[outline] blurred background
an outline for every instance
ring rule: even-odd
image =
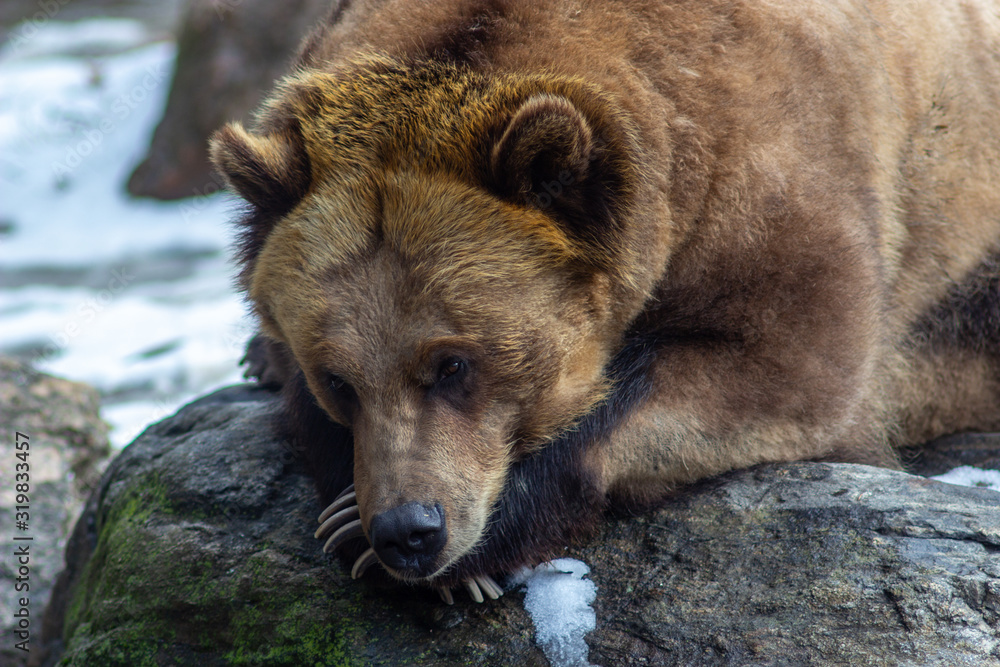
[[[206,142],[212,131],[231,119],[250,121],[252,111],[286,69],[299,40],[327,6],[329,0],[132,0],[4,0],[0,5],[0,354],[26,361],[45,372],[88,383],[100,391],[103,418],[110,423],[112,446],[122,448],[146,426],[198,395],[241,379],[238,363],[254,325],[233,285],[229,248],[238,202],[223,192],[207,161]]]

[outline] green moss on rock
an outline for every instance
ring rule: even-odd
[[[215,527],[179,513],[169,500],[169,491],[156,476],[129,480],[129,490],[119,493],[98,527],[97,545],[71,597],[64,628],[67,649],[63,664],[153,665],[164,648],[173,651],[178,643],[189,646],[193,653],[223,654],[226,663],[241,665],[356,665],[348,656],[351,638],[364,634],[363,624],[350,621],[364,617],[348,600],[329,600],[316,576],[298,575],[289,579],[288,556],[266,547],[246,558],[232,558],[219,551],[219,558],[192,560],[183,548],[193,534],[219,535]],[[164,534],[163,518],[172,523]],[[167,539],[178,531],[189,534]],[[342,619],[332,626],[330,618]]]

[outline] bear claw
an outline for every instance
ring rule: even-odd
[[[359,509],[356,503],[356,494],[352,483],[318,517],[319,526],[314,535],[318,540],[330,534],[323,548],[324,553],[332,553],[347,541],[364,535],[359,516]],[[503,594],[502,588],[489,575],[479,575],[463,581],[462,584],[476,603],[483,603],[486,597],[495,600]],[[370,547],[356,559],[351,571],[352,578],[357,579],[363,575],[367,569],[378,562],[374,549]],[[450,587],[441,586],[436,589],[444,602],[450,605],[455,603]]]
[[[323,548],[324,552],[331,553],[346,541],[363,535],[359,513],[359,509],[356,503],[356,496],[351,485],[329,506],[318,516],[318,522],[321,524],[314,534],[315,538],[320,539],[329,534],[330,536]]]
[[[484,595],[495,601],[503,594],[503,590],[492,578],[487,575],[479,575],[462,582],[465,587],[474,601],[478,603],[484,602]],[[445,587],[439,587],[439,593],[444,601],[449,604],[453,604],[453,600],[450,590]]]
[[[323,550],[326,553],[331,553],[345,542],[354,538],[363,536],[363,532],[360,519],[356,519],[344,525],[333,533],[324,545]]]
[[[355,562],[351,572],[352,579],[357,579],[363,575],[366,570],[378,561],[378,559],[373,548],[369,547]]]
[[[318,522],[322,524],[333,515],[342,510],[352,505],[356,505],[356,495],[353,491],[353,484],[322,512],[318,518]]]
[[[359,509],[357,505],[352,505],[334,514],[325,520],[315,532],[314,537],[318,539],[347,523],[349,521],[359,518]]]
[[[480,586],[489,598],[495,600],[503,595],[503,590],[492,577],[486,575],[482,575],[476,578],[480,585]]]
[[[439,586],[437,590],[443,602],[449,605],[454,605],[454,599],[450,588],[446,586]]]

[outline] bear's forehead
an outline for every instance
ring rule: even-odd
[[[258,272],[281,272],[323,283],[331,276],[345,276],[383,252],[395,258],[399,267],[389,275],[397,275],[433,291],[436,286],[446,291],[449,284],[477,285],[486,282],[501,288],[514,288],[568,262],[576,250],[563,228],[537,210],[517,207],[446,176],[409,171],[363,174],[353,180],[340,177],[336,182],[326,183],[307,196],[287,218],[279,223],[260,256]]]
[[[314,172],[325,174],[364,164],[373,157],[389,165],[446,169],[469,176],[480,168],[481,146],[504,116],[501,109],[509,103],[502,94],[473,74],[435,68],[400,69],[361,68],[347,73],[310,72],[301,75],[286,87],[285,101],[298,122]]]
[[[402,229],[342,232],[336,224],[312,222],[283,226],[268,241],[255,267],[251,288],[254,300],[265,305],[285,331],[295,331],[294,336],[305,337],[305,332],[322,333],[317,340],[327,337],[354,341],[353,347],[395,350],[402,340],[409,348],[424,339],[472,332],[475,337],[489,338],[488,329],[506,329],[528,316],[533,292],[551,289],[556,279],[550,262],[531,260],[514,241],[503,242],[478,235],[474,226],[443,233],[436,229],[420,230],[418,223]]]

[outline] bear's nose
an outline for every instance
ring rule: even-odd
[[[387,566],[398,571],[404,571],[417,576],[426,576],[434,572],[436,559],[447,539],[446,523],[444,513],[439,504],[429,507],[415,501],[411,501],[374,516],[369,524],[369,532],[373,547],[380,560]]]

